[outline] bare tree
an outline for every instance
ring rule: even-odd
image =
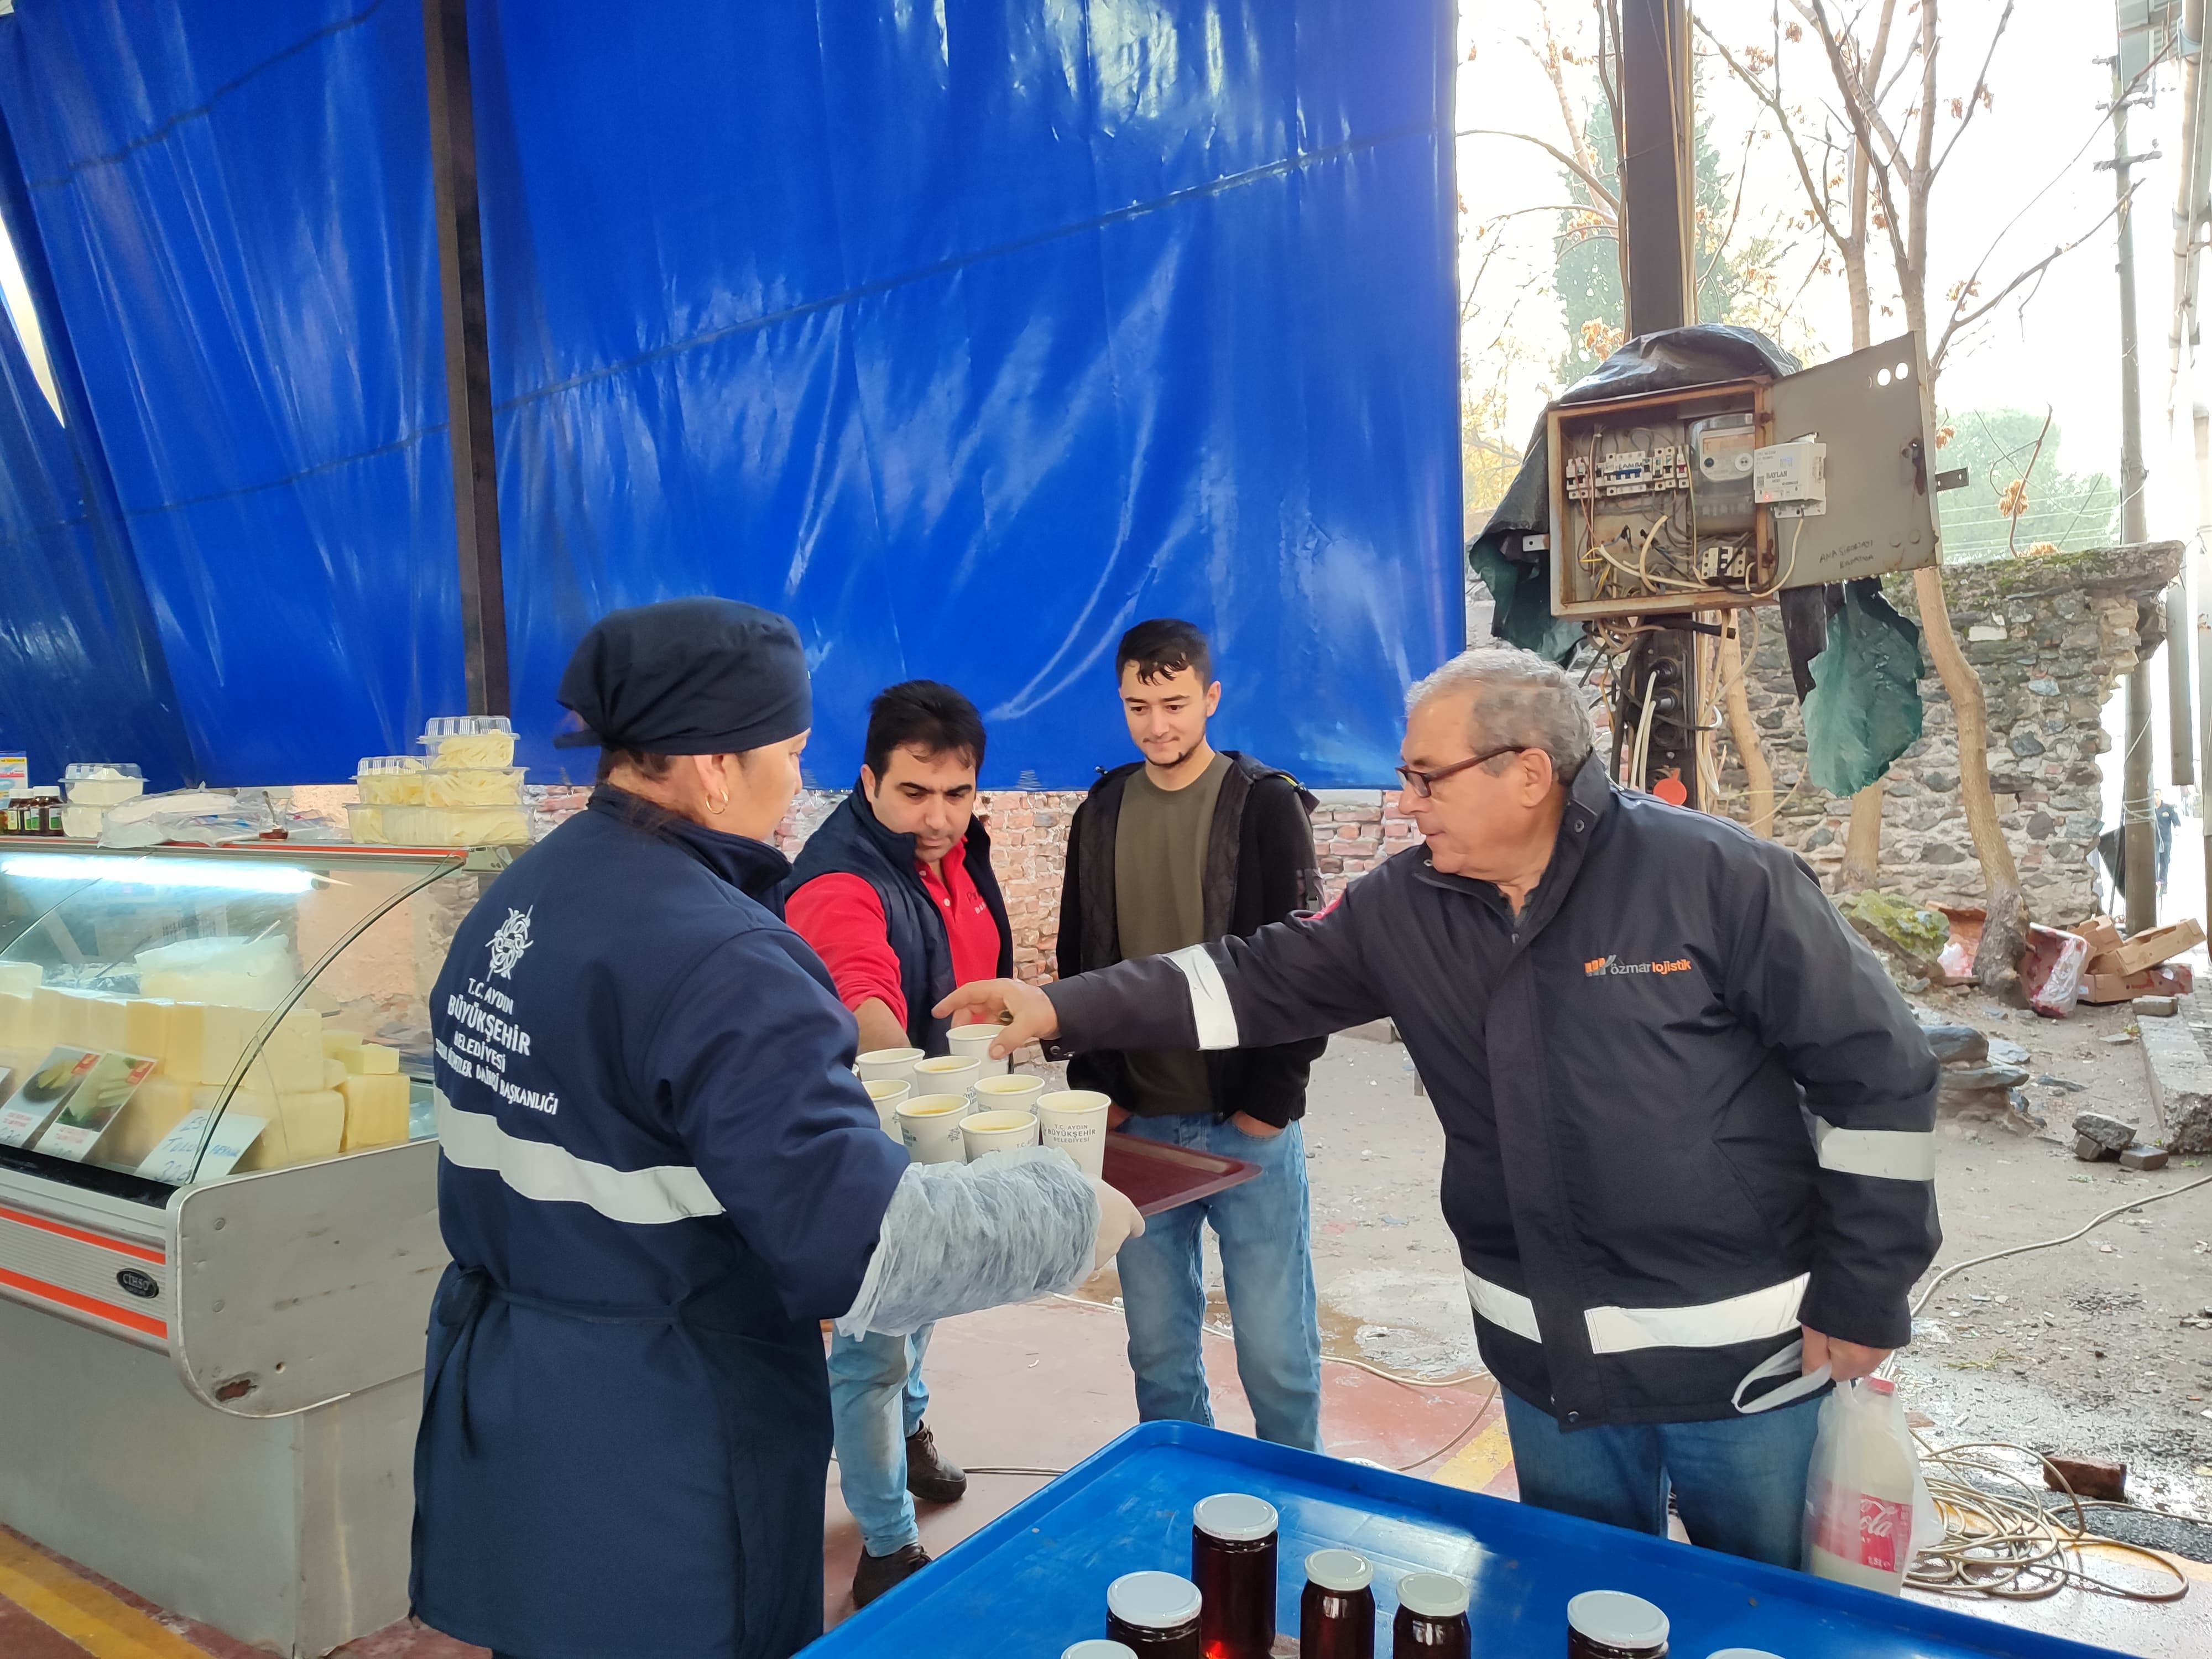
[[[1772,118],[1786,143],[1814,223],[1825,234],[1846,283],[1854,349],[1870,344],[1875,302],[1869,255],[1878,233],[1888,254],[1904,317],[1926,356],[1921,382],[1926,428],[1936,433],[1933,390],[1954,346],[2002,307],[2027,301],[2050,266],[2094,233],[2112,215],[2025,264],[1987,295],[1983,287],[2004,234],[1945,295],[1948,310],[1932,325],[1929,304],[1930,204],[1940,177],[1978,113],[1992,106],[1989,74],[2016,7],[2008,0],[1989,30],[1970,88],[1946,99],[1940,86],[1941,0],[1880,0],[1844,17],[1826,0],[1791,0],[1773,9],[1770,46],[1732,48],[1698,22],[1710,48]],[[2011,989],[2026,940],[2027,917],[2014,860],[2002,831],[1989,777],[1987,701],[1978,676],[1959,647],[1937,568],[1914,573],[1924,638],[1956,717],[1961,799],[1983,877],[1988,916],[1978,969],[1985,988]],[[1883,782],[1878,780],[1855,797],[1839,888],[1872,885],[1878,872]],[[1787,47],[1809,40],[1827,74],[1817,124],[1785,89],[1780,68]],[[2008,232],[2057,182],[2055,179],[2015,214]]]

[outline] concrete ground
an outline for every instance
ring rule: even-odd
[[[2212,1513],[2211,1332],[2181,1324],[2182,1313],[2212,1298],[2212,1188],[2124,1216],[2079,1243],[1972,1271],[1945,1283],[1899,1366],[1900,1388],[1932,1445],[2002,1438],[2049,1451],[2122,1456],[2130,1462],[2134,1495],[2184,1518],[2144,1540],[2211,1558],[2191,1518]],[[1436,1183],[1443,1138],[1401,1048],[1379,1026],[1336,1038],[1316,1068],[1306,1131],[1324,1348],[1338,1362],[1324,1365],[1324,1433],[1329,1449],[1504,1496],[1514,1494],[1510,1454],[1487,1379],[1480,1376],[1455,1253],[1438,1215]],[[923,1514],[924,1543],[939,1554],[1130,1425],[1133,1409],[1110,1272],[1066,1298],[947,1322],[932,1348],[933,1425],[945,1450],[975,1471],[966,1499]],[[2104,1207],[2177,1187],[2212,1168],[2141,1176],[2076,1164],[2054,1139],[1947,1120],[1937,1152],[1946,1237],[1938,1265],[2070,1231]],[[0,1529],[0,1656],[24,1659],[248,1659],[248,1649],[175,1618]],[[1944,1011],[2030,1048],[2033,1073],[2081,1085],[2033,1088],[2059,1127],[2075,1109],[2146,1111],[2136,1046],[2101,1041],[2126,1030],[2124,1010],[2045,1024],[1960,996]],[[2190,1593],[2169,1607],[2078,1589],[2026,1603],[1959,1602],[1966,1611],[2157,1659],[2212,1654],[2212,1569],[2183,1559]],[[859,1539],[838,1498],[833,1468],[826,1489],[825,1619],[842,1619]],[[343,1659],[481,1659],[481,1651],[403,1625],[348,1644]],[[1228,1341],[1209,1335],[1206,1352],[1221,1426],[1249,1431]],[[2150,1592],[2171,1583],[2140,1562],[2113,1555],[2092,1564],[2100,1576]],[[1226,1324],[1215,1267],[1213,1322]]]

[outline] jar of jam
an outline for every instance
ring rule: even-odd
[[[1273,1505],[1254,1496],[1224,1492],[1204,1498],[1194,1506],[1192,1535],[1192,1577],[1202,1597],[1201,1646],[1206,1659],[1268,1659],[1275,1632],[1279,1516]]]
[[[1305,1559],[1307,1583],[1302,1596],[1299,1640],[1300,1659],[1373,1659],[1376,1613],[1370,1563],[1352,1551],[1332,1549],[1316,1552]]]
[[[1663,1659],[1668,1651],[1669,1622],[1659,1607],[1642,1598],[1619,1591],[1595,1590],[1576,1595],[1568,1603],[1569,1659]]]
[[[1108,1589],[1107,1638],[1126,1645],[1138,1659],[1201,1659],[1200,1631],[1202,1599],[1198,1587],[1189,1580],[1163,1571],[1139,1571],[1115,1579]]]
[[[1076,1643],[1063,1650],[1060,1659],[1136,1659],[1132,1650],[1121,1642],[1100,1638],[1091,1638]]]
[[[1472,1643],[1467,1614],[1471,1595],[1468,1583],[1440,1572],[1408,1573],[1398,1582],[1399,1607],[1394,1622],[1393,1659],[1469,1659]]]

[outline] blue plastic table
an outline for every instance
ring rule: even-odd
[[[1191,1513],[1196,1500],[1221,1490],[1249,1492],[1271,1501],[1281,1514],[1278,1629],[1285,1638],[1296,1634],[1306,1554],[1333,1545],[1355,1550],[1373,1562],[1380,1622],[1376,1653],[1387,1657],[1398,1577],[1416,1569],[1449,1571],[1472,1582],[1474,1651],[1478,1659],[1565,1656],[1566,1601],[1585,1589],[1625,1589],[1656,1602],[1669,1615],[1674,1659],[1698,1659],[1730,1645],[1765,1649],[1790,1659],[1940,1659],[1968,1655],[2059,1659],[2106,1651],[1903,1599],[1887,1596],[1401,1475],[1181,1423],[1133,1428],[814,1644],[808,1655],[992,1656],[992,1659],[1056,1659],[1069,1643],[1103,1634],[1105,1587],[1116,1575],[1147,1568],[1188,1574]]]

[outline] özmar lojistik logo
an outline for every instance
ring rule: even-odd
[[[1583,965],[1585,977],[1639,975],[1649,975],[1662,976],[1691,971],[1693,965],[1687,957],[1680,957],[1666,961],[1626,963],[1611,955],[1587,960]]]
[[[489,971],[492,976],[511,978],[513,969],[532,943],[530,933],[531,911],[520,911],[510,908],[505,920],[489,939],[490,958]]]

